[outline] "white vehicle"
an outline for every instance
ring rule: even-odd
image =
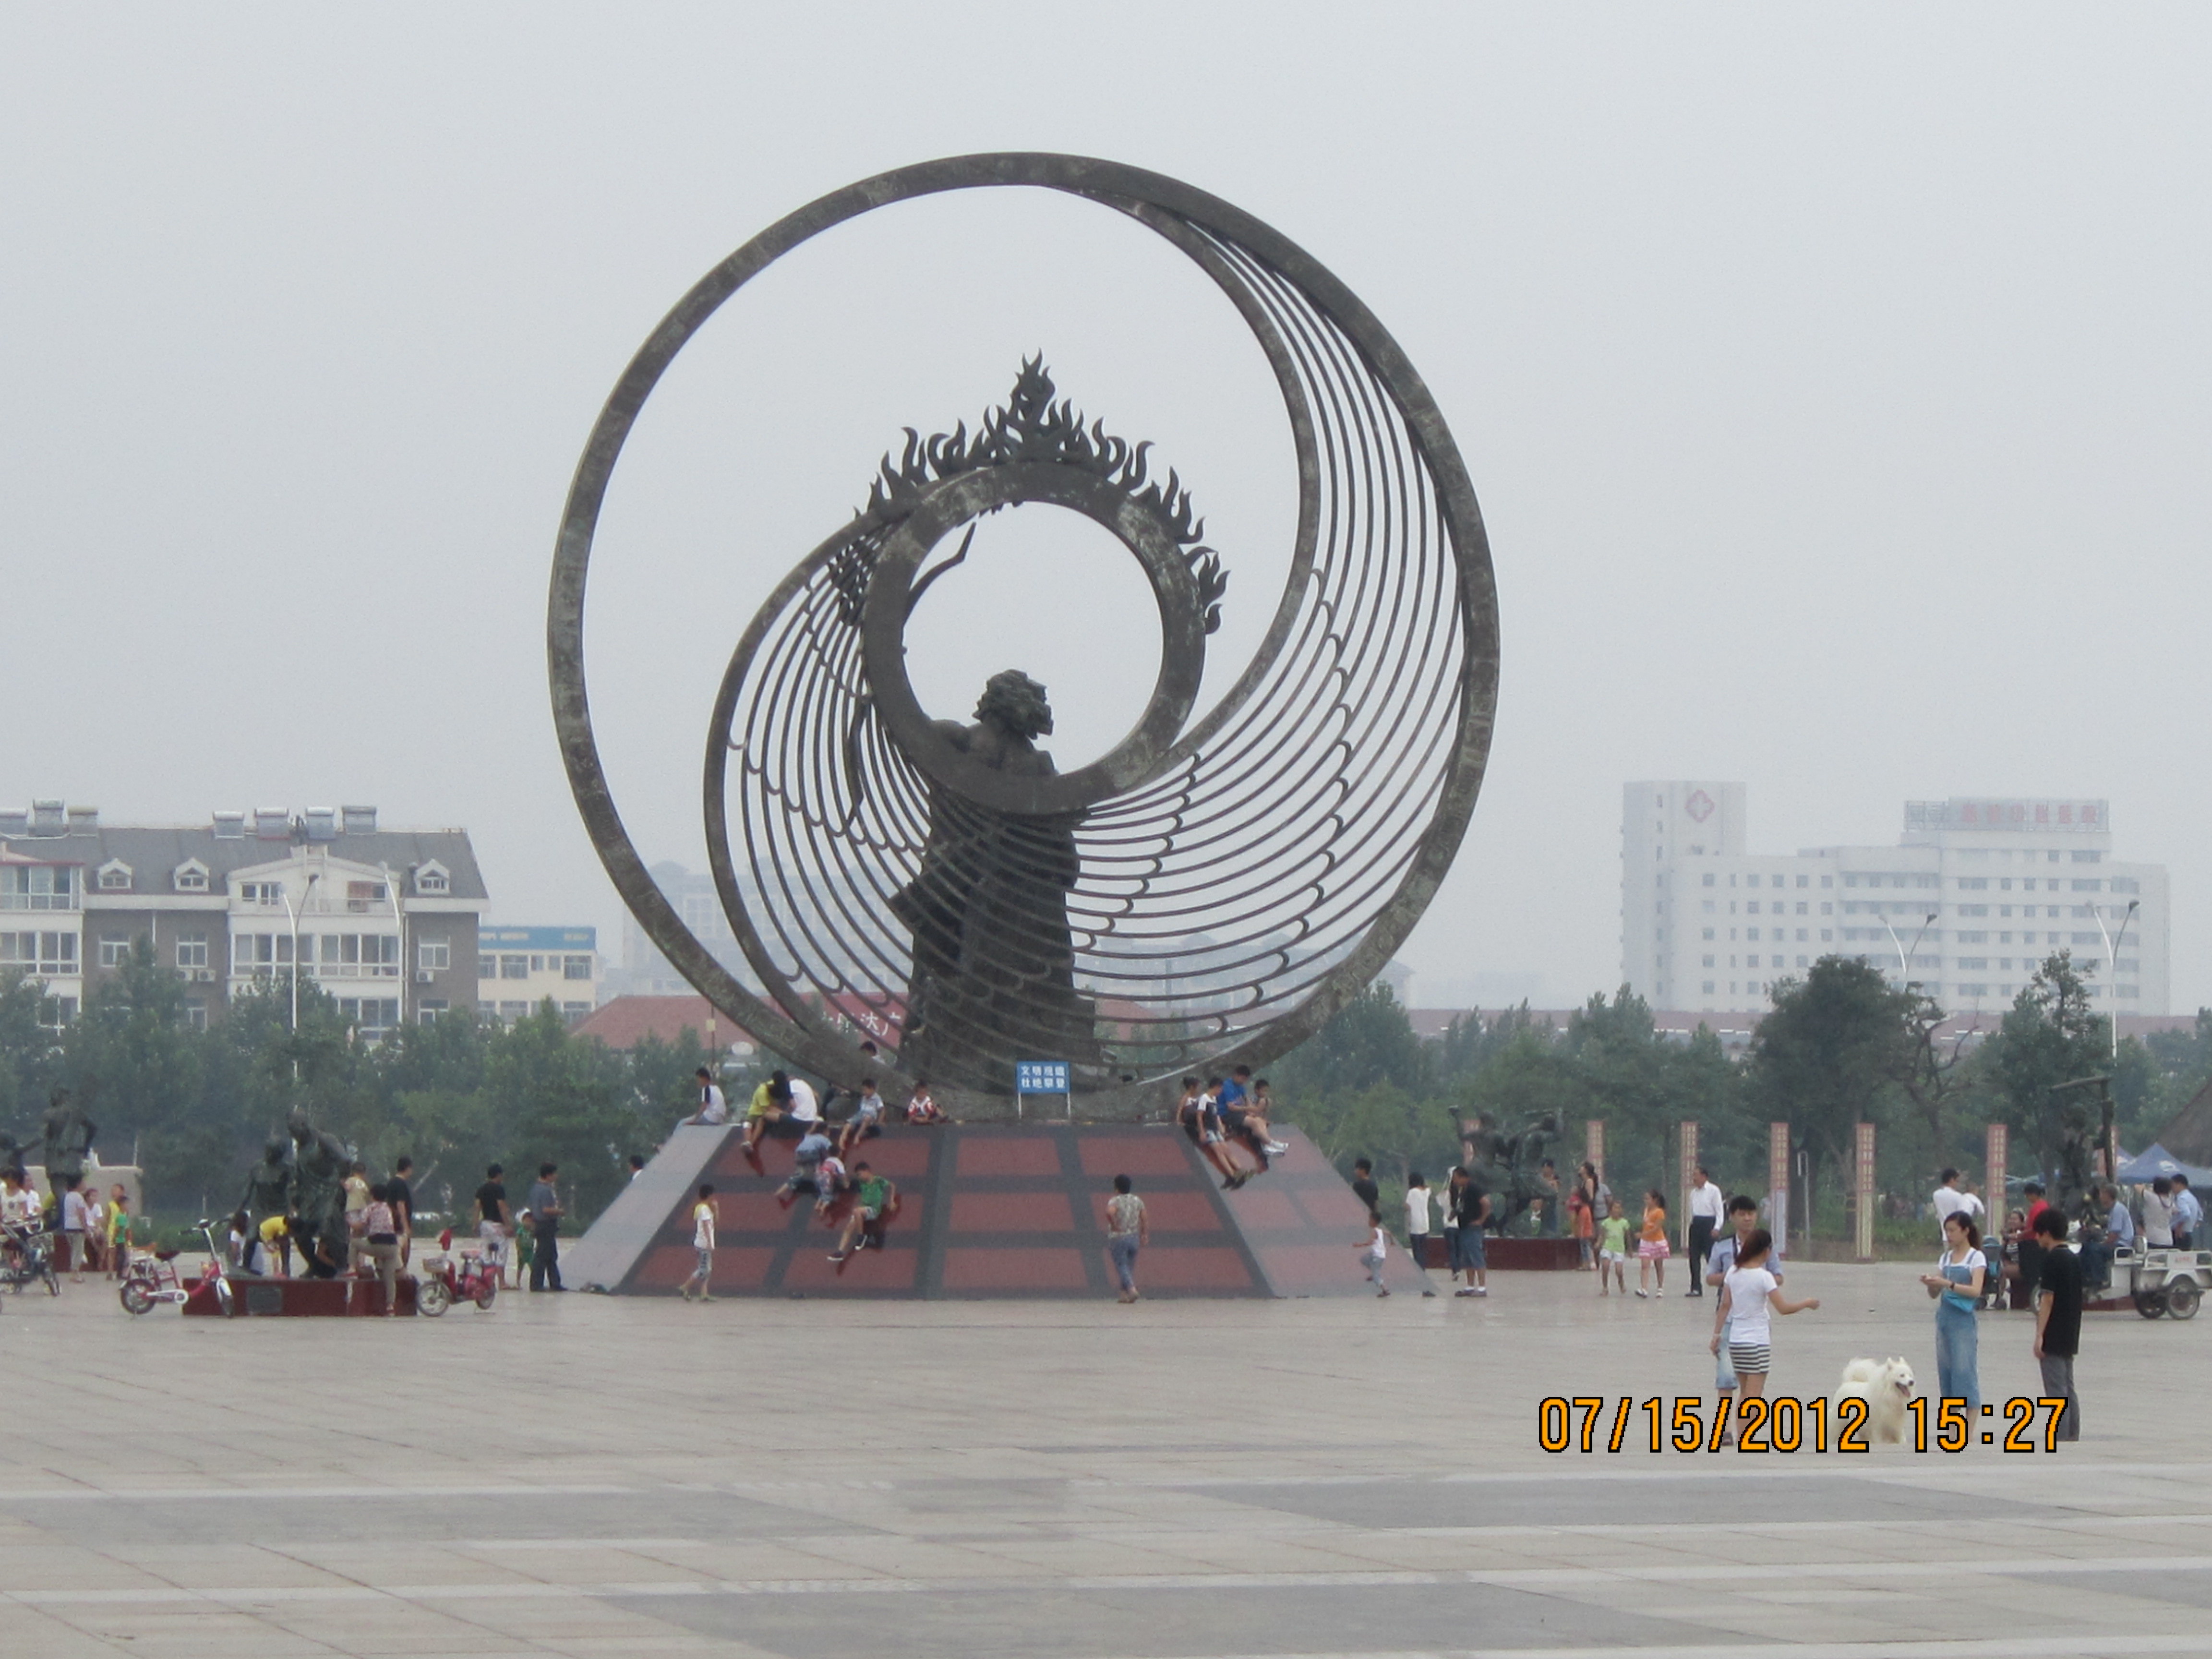
[[[2207,1289],[2212,1289],[2212,1251],[2145,1246],[2139,1242],[2116,1251],[2112,1261],[2110,1297],[2130,1298],[2136,1311],[2148,1320],[2165,1315],[2179,1321],[2193,1317]]]

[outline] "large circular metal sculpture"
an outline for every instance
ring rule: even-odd
[[[1478,504],[1442,416],[1397,344],[1340,281],[1278,233],[1224,202],[1164,176],[1084,157],[1007,153],[932,161],[866,179],[804,207],[738,249],[688,293],[633,359],[599,416],[571,487],[553,568],[547,641],[556,726],[578,805],[614,882],[649,936],[700,991],[771,1050],[836,1081],[924,1075],[975,1113],[1012,1094],[1015,1060],[1067,1060],[1084,1110],[1124,1110],[1189,1069],[1263,1062],[1304,1040],[1376,977],[1434,895],[1468,824],[1488,748],[1497,680],[1496,596]],[[884,458],[863,507],[798,562],[736,643],[709,724],[703,785],[708,842],[720,901],[759,989],[749,989],[696,939],[649,878],[611,799],[590,723],[581,647],[586,580],[595,526],[617,458],[645,400],[685,342],[754,275],[817,234],[886,204],[982,185],[1053,188],[1120,211],[1173,243],[1219,286],[1245,320],[1281,388],[1301,490],[1288,577],[1260,648],[1212,708],[1194,720],[1206,644],[1224,605],[1270,603],[1230,589],[1235,559],[1207,547],[1189,489],[1139,443],[1059,401],[1042,362],[1024,362],[1006,405]],[[1161,668],[1144,715],[1104,758],[1062,775],[1036,741],[1051,732],[1048,695],[1011,644],[981,640],[975,722],[931,722],[906,678],[903,629],[922,592],[962,557],[980,515],[1039,502],[1086,515],[1117,536],[1151,582],[1162,629]],[[848,1016],[865,1008],[899,1012],[889,1052],[870,1062]]]

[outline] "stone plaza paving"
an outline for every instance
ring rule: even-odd
[[[1493,1274],[1490,1299],[854,1304],[513,1296],[436,1321],[130,1319],[101,1285],[8,1297],[0,1334],[11,1412],[0,1481],[0,1652],[9,1656],[663,1655],[1167,1659],[1272,1655],[1824,1656],[2133,1656],[2204,1651],[2212,1616],[2212,1325],[2093,1315],[2080,1367],[2087,1436],[2056,1454],[1650,1455],[1634,1426],[1621,1455],[1541,1452],[1536,1406],[1544,1395],[1710,1394],[1709,1302],[1597,1300],[1586,1274]],[[1911,1266],[1801,1267],[1792,1285],[1823,1308],[1778,1323],[1775,1393],[1825,1394],[1848,1357],[1903,1352],[1933,1389],[1932,1315]],[[1984,1318],[1984,1398],[2034,1392],[2027,1315]]]

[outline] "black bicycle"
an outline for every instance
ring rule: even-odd
[[[25,1285],[43,1282],[50,1295],[59,1295],[59,1278],[56,1268],[54,1237],[45,1230],[13,1223],[0,1226],[0,1286],[18,1294]]]

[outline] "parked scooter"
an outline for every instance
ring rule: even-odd
[[[450,1254],[453,1231],[449,1227],[440,1233],[438,1242],[441,1254],[424,1258],[417,1292],[417,1309],[423,1316],[440,1316],[457,1300],[472,1300],[483,1311],[490,1310],[501,1281],[498,1267],[484,1262],[479,1251],[464,1249],[458,1270]]]
[[[118,1291],[123,1307],[133,1316],[143,1315],[161,1303],[183,1304],[190,1294],[174,1266],[179,1249],[134,1253]],[[216,1296],[225,1316],[233,1311],[233,1292],[225,1267],[222,1250],[215,1238],[212,1220],[204,1218],[197,1225],[209,1249],[207,1279],[214,1283]]]

